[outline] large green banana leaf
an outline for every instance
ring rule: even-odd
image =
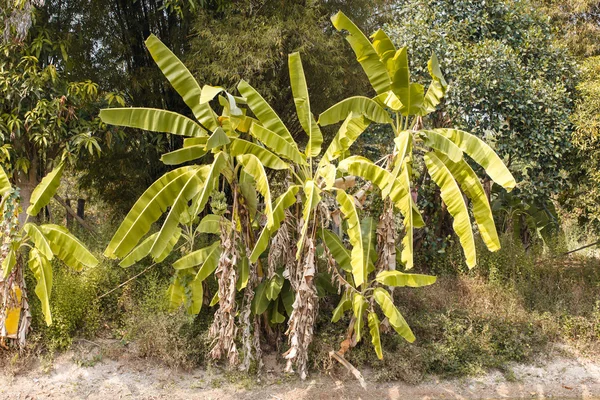
[[[411,131],[401,131],[395,139],[394,137],[395,148],[397,152],[394,159],[394,167],[386,183],[386,187],[382,191],[382,198],[385,198],[389,195],[394,183],[399,175],[401,169],[404,165],[405,159],[407,156],[411,157],[410,150],[412,146],[413,136]]]
[[[429,152],[424,155],[425,163],[432,179],[440,188],[440,195],[447,207],[448,211],[454,218],[453,224],[453,228],[458,236],[465,255],[467,265],[470,269],[476,265],[476,252],[474,238],[467,207],[459,187],[450,171],[434,152]]]
[[[363,245],[364,256],[367,261],[367,268],[365,277],[364,278],[366,282],[368,273],[375,269],[374,264],[376,262],[378,254],[377,255],[376,240],[376,229],[377,225],[373,217],[369,216],[364,218],[361,222],[361,230]]]
[[[167,295],[169,310],[173,311],[182,305],[185,299],[185,290],[179,273],[180,271],[174,275],[173,282],[169,286],[167,290]],[[181,272],[184,274],[186,272]]]
[[[160,160],[166,165],[177,165],[203,157],[207,152],[205,145],[198,145],[194,146],[190,146],[179,149],[162,155]]]
[[[451,140],[465,153],[476,162],[483,167],[492,180],[503,187],[510,192],[516,185],[515,179],[508,169],[504,164],[500,158],[489,145],[477,137],[467,132],[454,129],[441,129],[434,129],[437,132]]]
[[[274,222],[270,188],[267,176],[260,159],[252,154],[237,155],[237,160],[243,165],[244,171],[253,177],[255,181],[257,191],[264,197],[265,208],[264,212],[267,218],[266,228],[272,229]]]
[[[398,334],[411,343],[416,339],[413,333],[405,320],[393,303],[393,300],[388,292],[384,289],[379,287],[374,290],[373,295],[374,299],[379,305],[385,316],[387,317],[390,324]]]
[[[11,185],[8,177],[1,165],[0,167],[0,196],[4,196],[7,192],[11,190]]]
[[[388,112],[384,109],[375,101],[367,97],[361,96],[354,96],[343,100],[332,106],[322,113],[319,117],[318,123],[322,126],[330,125],[346,119],[350,113],[362,115],[371,121],[378,123],[388,124],[393,122]]]
[[[52,268],[51,263],[35,248],[30,251],[28,264],[30,269],[33,273],[36,280],[35,292],[41,303],[42,312],[45,318],[45,322],[49,327],[52,323],[52,318],[50,306],[50,299],[52,288]]]
[[[373,48],[374,48],[383,64],[386,65],[387,61],[395,55],[396,49],[393,43],[387,35],[382,29],[378,29],[375,33],[371,35],[372,43]]]
[[[173,263],[173,268],[178,270],[191,268],[199,266],[199,268],[195,278],[196,280],[203,281],[214,272],[218,264],[219,258],[222,250],[218,241],[211,245],[195,251],[186,255]]]
[[[300,123],[309,138],[306,148],[305,153],[307,157],[315,157],[320,154],[323,137],[319,127],[317,124],[311,111],[307,85],[301,60],[300,54],[296,52],[288,55],[289,69],[291,86],[297,113]]]
[[[356,336],[356,342],[359,342],[361,338],[363,333],[364,323],[364,315],[367,309],[368,304],[364,297],[358,293],[354,293],[352,304],[353,312],[355,319],[354,329]]]
[[[196,230],[196,233],[220,234],[221,230],[221,225],[224,223],[229,231],[231,223],[226,219],[218,215],[210,214],[204,217],[200,222]]]
[[[321,166],[326,164],[344,155],[356,140],[366,129],[369,125],[370,121],[362,115],[354,113],[350,113],[346,118],[328,147],[319,164]]]
[[[206,148],[208,150],[212,150],[226,145],[230,143],[231,141],[227,134],[223,128],[219,127],[212,134],[207,141]]]
[[[345,312],[352,309],[352,299],[350,296],[350,291],[346,289],[342,295],[340,301],[334,310],[332,314],[332,319],[331,321],[335,323],[338,322]]]
[[[3,276],[2,276],[5,281],[8,276],[9,276],[12,271],[13,268],[16,263],[16,253],[17,251],[13,248],[11,248],[3,261],[1,265],[3,272]]]
[[[396,94],[403,105],[408,105],[410,99],[406,96],[411,94],[406,92],[410,85],[410,71],[409,67],[407,50],[406,46],[397,50],[393,56],[387,60],[386,67],[388,68],[391,78],[391,91]]]
[[[376,281],[386,286],[403,287],[421,287],[431,285],[436,282],[436,277],[434,276],[418,274],[409,274],[398,271],[383,271],[376,275]]]
[[[363,247],[364,242],[357,210],[352,196],[348,194],[343,190],[337,190],[336,200],[340,206],[340,210],[347,221],[347,232],[349,237],[349,241],[352,246],[351,255],[352,274],[357,288],[366,283],[366,277],[368,273],[368,260],[365,254]]]
[[[166,210],[175,200],[190,174],[195,173],[198,168],[187,166],[176,169],[165,174],[151,185],[142,195],[134,205],[121,224],[105,251],[105,256],[112,258],[125,257],[137,244],[141,239],[149,230],[151,226]]]
[[[338,236],[334,233],[326,229],[321,229],[321,236],[327,248],[341,269],[348,272],[352,272],[351,258],[351,254],[349,250],[345,247]]]
[[[158,235],[158,232],[147,237],[124,258],[123,258],[119,264],[121,267],[126,268],[133,265],[150,254],[150,251]],[[160,256],[154,259],[155,262],[162,262],[171,252],[179,240],[181,233],[181,229],[178,228],[170,240],[168,245]]]
[[[437,154],[440,159],[448,168],[460,186],[462,190],[471,200],[473,204],[473,214],[479,229],[480,234],[484,242],[490,251],[496,251],[500,249],[500,241],[497,233],[491,208],[487,196],[479,179],[467,162],[464,159],[457,163],[453,162],[441,154]]]
[[[404,200],[397,202],[401,211],[404,215],[404,222],[405,234],[402,240],[402,245],[401,260],[407,270],[411,269],[414,264],[414,254],[413,250],[414,238],[413,234],[415,225],[415,207],[410,190],[410,176],[407,167],[405,166],[402,171],[399,178],[401,185],[394,185],[398,187],[406,188],[407,195],[400,197]],[[402,193],[402,189],[398,189],[396,192]],[[392,190],[395,195],[396,191]],[[418,212],[417,215],[421,216]]]
[[[431,130],[423,130],[419,132],[419,136],[422,138],[425,145],[445,155],[454,162],[458,162],[462,160],[463,154],[462,150],[455,144],[450,140],[444,136],[435,131]]]
[[[203,173],[202,178],[204,183],[199,193],[194,197],[191,208],[191,215],[196,216],[204,209],[213,191],[217,185],[219,176],[227,168],[227,161],[225,153],[220,152],[215,155],[214,160],[209,169]]]
[[[206,136],[207,132],[201,126],[191,119],[180,114],[166,110],[150,108],[109,108],[100,111],[100,117],[104,123],[118,126],[129,127],[151,131],[169,133],[189,137],[199,137]]]
[[[380,337],[380,322],[378,318],[376,313],[370,312],[368,315],[368,322],[371,338],[372,343],[376,353],[377,357],[381,360],[383,359],[382,349]]]
[[[187,176],[180,191],[171,205],[169,212],[156,238],[150,251],[151,256],[156,259],[160,257],[169,246],[170,241],[177,230],[183,214],[188,209],[188,202],[202,189],[202,185],[207,177],[210,166],[202,166]]]
[[[272,229],[264,228],[261,233],[250,256],[250,262],[255,263],[268,246],[271,235],[277,231],[285,217],[285,210],[296,203],[296,195],[300,189],[300,185],[295,185],[288,188],[288,190],[277,199],[273,208],[273,224]]]
[[[258,195],[254,179],[251,175],[247,174],[243,169],[240,173],[239,180],[239,188],[242,195],[245,201],[245,204],[248,210],[249,216],[253,221],[255,217],[258,209]]]
[[[23,228],[31,240],[34,244],[35,248],[37,248],[40,253],[49,260],[52,260],[54,256],[50,244],[48,240],[40,229],[36,224],[30,223],[26,223]]]
[[[344,13],[340,11],[331,18],[333,25],[339,31],[346,30],[348,34],[346,38],[356,55],[358,61],[361,65],[375,91],[379,94],[388,90],[390,85],[389,77],[386,68],[377,52],[367,37],[363,33]]]
[[[299,259],[304,246],[304,243],[307,231],[310,224],[310,217],[312,212],[321,200],[321,196],[320,195],[321,191],[315,183],[314,181],[309,179],[305,183],[303,188],[305,196],[305,200],[303,208],[303,224],[301,230],[300,238],[297,243],[297,249],[296,258]]]
[[[219,126],[216,115],[208,103],[200,103],[201,89],[199,85],[187,68],[156,36],[150,35],[145,43],[152,57],[165,76],[187,105],[192,111],[198,121],[211,131],[214,131]]]
[[[65,164],[62,162],[50,172],[44,177],[34,190],[31,196],[30,204],[26,211],[28,215],[35,216],[47,205],[56,193],[61,179]]]
[[[233,157],[246,154],[252,154],[258,158],[265,167],[278,170],[288,169],[289,165],[282,160],[276,155],[270,151],[259,145],[242,139],[234,139],[229,150],[231,156]]]
[[[428,63],[428,67],[429,73],[432,78],[432,82],[429,86],[424,99],[422,111],[421,115],[425,115],[435,111],[437,105],[440,103],[446,92],[448,85],[444,78],[439,65],[439,62],[435,53],[432,53],[431,57]]]
[[[246,98],[248,105],[252,111],[265,128],[273,132],[285,140],[288,144],[292,146],[297,150],[297,146],[295,141],[286,126],[272,108],[258,92],[244,80],[241,80],[238,85],[238,89],[242,96]]]
[[[307,165],[306,161],[302,153],[301,154],[295,145],[292,145],[287,141],[272,131],[264,127],[257,124],[252,124],[250,128],[250,134],[256,138],[268,148],[276,154],[300,165]]]
[[[54,255],[69,267],[78,271],[85,267],[95,267],[99,262],[95,256],[74,236],[65,228],[54,224],[44,224],[39,227],[41,231],[47,239]]]
[[[266,289],[265,294],[268,300],[272,301],[276,300],[283,287],[284,281],[283,276],[276,272],[268,281],[266,285]]]

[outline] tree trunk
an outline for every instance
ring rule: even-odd
[[[67,210],[66,215],[66,220],[67,228],[70,229],[72,228],[73,217]],[[70,199],[66,199],[65,202],[68,207],[71,207],[71,201]]]
[[[84,217],[85,199],[78,199],[77,206],[77,214],[82,220],[86,217]]]
[[[23,226],[27,218],[27,214],[26,211],[30,204],[32,194],[38,182],[37,178],[38,164],[38,158],[36,154],[32,159],[30,167],[27,173],[20,171],[18,172],[16,186],[20,189],[21,207],[23,212],[19,214],[19,225]]]

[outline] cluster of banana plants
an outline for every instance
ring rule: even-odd
[[[24,257],[36,281],[35,292],[41,303],[41,309],[47,324],[52,325],[52,317],[50,305],[53,277],[52,261],[57,258],[66,266],[76,271],[80,271],[85,267],[95,267],[98,263],[96,257],[74,236],[66,228],[52,224],[37,224],[29,220],[35,217],[46,207],[57,191],[65,165],[63,161],[46,175],[32,193],[30,205],[27,209],[25,223],[20,226],[18,218],[20,211],[18,191],[13,188],[4,170],[0,165],[0,210],[2,210],[0,226],[1,233],[0,250],[0,340],[3,345],[7,339],[15,340],[21,347],[25,345],[31,319],[23,269]]]
[[[184,305],[190,313],[197,314],[208,300],[216,309],[210,333],[214,341],[211,356],[216,360],[226,357],[230,365],[248,369],[253,360],[260,365],[260,336],[275,325],[287,323],[287,372],[296,368],[303,379],[307,376],[308,348],[312,340],[322,286],[338,289],[342,298],[331,319],[336,323],[346,311],[352,310],[347,338],[334,355],[341,360],[345,351],[359,343],[367,325],[377,357],[383,357],[379,326],[390,326],[410,343],[416,339],[393,300],[393,287],[418,287],[433,284],[436,277],[405,272],[413,267],[413,230],[425,225],[415,202],[413,183],[417,168],[424,168],[440,189],[441,197],[453,219],[469,267],[476,265],[474,236],[470,215],[471,211],[483,239],[492,252],[500,247],[489,203],[482,186],[464,154],[481,166],[493,180],[509,191],[515,186],[514,179],[495,152],[477,137],[455,129],[426,129],[423,117],[435,110],[448,88],[435,55],[428,64],[433,81],[425,93],[423,86],[410,80],[406,48],[397,49],[381,29],[369,39],[341,12],[331,18],[336,29],[344,32],[376,93],[375,97],[356,96],[343,100],[322,113],[317,120],[311,110],[306,80],[299,53],[288,55],[291,86],[298,119],[308,139],[301,146],[274,110],[248,82],[242,80],[237,86],[238,96],[208,85],[201,87],[180,60],[153,35],[145,42],[160,69],[191,110],[196,120],[170,111],[144,108],[104,109],[100,118],[108,124],[186,136],[181,149],[162,155],[162,161],[169,165],[186,164],[163,175],[139,198],[115,234],[104,255],[122,259],[121,266],[128,266],[149,255],[159,263],[170,253],[181,250],[182,257],[173,263],[174,277],[168,293],[173,307]],[[352,145],[371,124],[390,124],[395,134],[393,153],[376,162],[349,153]],[[380,196],[386,206],[378,220],[362,210],[368,195]],[[321,127],[342,122],[330,143],[325,148]],[[207,279],[216,279],[218,291],[205,295]],[[153,234],[152,225],[164,215],[161,227]],[[402,217],[402,226],[396,226],[396,214]],[[463,194],[471,201],[471,210]],[[398,238],[403,235],[399,250]]]

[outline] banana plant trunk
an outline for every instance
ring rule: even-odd
[[[20,255],[16,257],[16,262],[10,272],[4,271],[3,267],[7,267],[4,262],[8,256],[15,239],[15,234],[18,230],[20,225],[20,215],[25,213],[18,214],[19,204],[17,195],[13,192],[5,201],[0,222],[1,241],[0,246],[0,288],[0,345],[6,348],[9,342],[14,342],[21,348],[25,347],[27,335],[31,321],[31,314],[29,310],[26,287],[24,277],[23,259]]]

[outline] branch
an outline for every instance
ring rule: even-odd
[[[54,197],[60,205],[64,207],[67,213],[68,213],[83,227],[92,233],[92,235],[96,238],[97,233],[93,227],[84,220],[68,205],[66,203],[58,194],[55,194]]]

